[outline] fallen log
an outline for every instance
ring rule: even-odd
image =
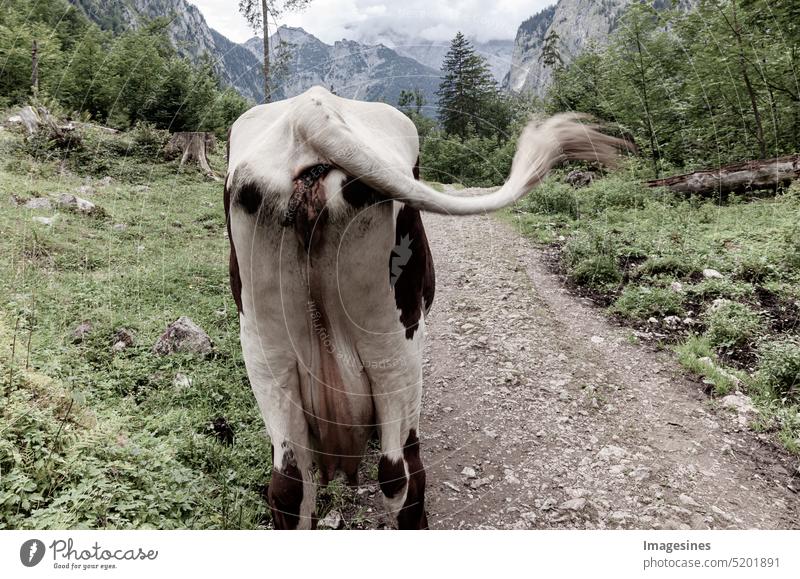
[[[205,173],[214,177],[214,173],[209,164],[207,158],[207,153],[213,150],[215,144],[215,140],[213,134],[204,132],[176,132],[171,137],[165,148],[165,154],[167,158],[176,157],[179,153],[181,156],[180,166],[188,162],[196,162]]]
[[[743,193],[760,190],[775,190],[800,178],[800,155],[790,155],[771,159],[747,161],[670,177],[646,181],[647,187],[666,187],[676,193],[688,195],[694,194],[708,196],[716,194]]]

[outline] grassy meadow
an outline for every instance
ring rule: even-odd
[[[247,381],[238,343],[238,315],[227,286],[227,250],[220,183],[206,179],[195,169],[180,170],[176,163],[153,162],[128,135],[87,134],[80,153],[33,159],[18,136],[0,130],[3,163],[0,172],[0,506],[0,528],[255,528],[269,523],[261,493],[270,471],[270,449]],[[211,335],[216,353],[207,360],[179,354],[159,358],[150,349],[168,324],[185,314]],[[91,216],[60,210],[33,210],[11,203],[12,194],[20,201],[63,193],[74,193],[102,207],[103,215]],[[134,335],[134,345],[113,353],[114,334],[122,327]],[[78,176],[64,165],[79,155],[95,175]],[[70,334],[85,320],[93,327],[79,344]],[[55,217],[51,226],[36,222],[33,217]],[[211,162],[224,173],[224,161],[216,155]],[[234,440],[225,439],[232,429]]]

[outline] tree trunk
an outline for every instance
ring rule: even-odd
[[[787,185],[794,180],[800,179],[800,155],[796,154],[777,158],[749,161],[723,166],[717,169],[702,170],[691,173],[653,180],[644,182],[649,187],[667,187],[673,192],[686,195],[695,194],[703,196],[711,196],[716,194],[739,193],[760,190],[775,190],[779,187]]]
[[[35,97],[38,96],[39,83],[38,68],[38,44],[36,39],[34,39],[32,45],[32,64],[31,85],[33,94]]]
[[[264,103],[270,102],[270,69],[269,46],[268,21],[269,13],[267,0],[262,0],[263,40],[263,53],[264,93]]]
[[[215,144],[215,140],[213,134],[204,132],[178,132],[173,134],[165,148],[165,152],[167,156],[176,156],[181,153],[181,166],[188,162],[196,162],[207,175],[216,176],[207,161],[207,152],[212,151]]]

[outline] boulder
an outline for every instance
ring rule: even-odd
[[[52,203],[50,199],[45,197],[33,197],[25,202],[24,206],[26,209],[43,210],[52,210]]]
[[[78,343],[82,343],[91,332],[93,328],[91,322],[84,320],[77,326],[73,330],[70,335],[72,342],[76,344]]]
[[[134,333],[130,330],[125,328],[121,328],[117,330],[112,339],[112,352],[116,353],[126,349],[134,345]]]
[[[719,271],[709,268],[705,268],[702,272],[703,277],[707,279],[721,279],[724,277]]]
[[[101,213],[101,210],[93,203],[89,201],[71,194],[64,193],[59,196],[57,201],[59,206],[63,208],[87,215],[93,215]]]
[[[174,353],[186,353],[204,355],[210,355],[213,351],[213,345],[209,336],[194,322],[190,318],[183,316],[167,327],[166,331],[158,338],[153,348],[154,353],[160,355],[168,355]]]

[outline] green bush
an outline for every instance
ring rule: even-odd
[[[736,265],[734,271],[734,275],[738,278],[753,283],[761,283],[773,276],[775,270],[773,265],[765,255],[748,255],[741,259]]]
[[[575,282],[581,285],[599,289],[618,285],[622,280],[622,274],[614,258],[609,255],[598,255],[593,257],[589,257],[578,262],[572,269],[569,275]]]
[[[692,263],[687,258],[679,257],[675,255],[670,255],[662,257],[656,257],[650,258],[638,268],[637,273],[641,276],[649,276],[654,277],[660,275],[667,275],[677,277],[684,277],[692,273],[695,269]]]
[[[800,338],[792,337],[784,339],[765,342],[759,349],[759,356],[758,377],[763,385],[776,394],[776,397],[793,401],[800,401]]]
[[[157,129],[151,122],[139,121],[130,133],[133,145],[131,151],[140,157],[151,160],[158,157],[169,138],[169,131]]]
[[[682,315],[684,311],[683,306],[683,297],[677,292],[663,288],[653,288],[641,286],[627,286],[611,308],[611,312],[630,319],[647,319],[651,317],[664,317],[670,315]]]
[[[519,204],[519,208],[526,212],[547,215],[563,215],[576,220],[579,214],[578,199],[573,188],[566,184],[553,179],[548,179],[530,192]]]
[[[457,137],[446,135],[438,130],[427,135],[422,147],[420,167],[422,176],[425,180],[447,183],[460,182],[468,186],[484,187],[502,184],[509,172],[515,145],[513,139],[498,147],[497,139],[482,137],[472,137],[462,140]]]
[[[726,278],[709,278],[697,284],[691,285],[686,288],[686,293],[704,300],[723,298],[738,300],[753,295],[754,289],[752,285],[744,283],[738,283]]]
[[[725,348],[742,347],[759,334],[761,327],[761,319],[758,313],[754,311],[747,305],[734,302],[724,302],[710,309],[706,315],[706,319],[708,328],[706,334],[712,346],[718,349]]]

